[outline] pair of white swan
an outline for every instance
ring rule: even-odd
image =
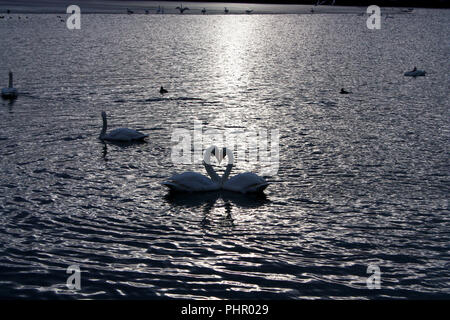
[[[132,129],[126,128],[120,128],[113,130],[106,134],[107,126],[107,118],[106,113],[102,110],[103,127],[99,137],[99,139],[104,140],[111,141],[124,142],[141,141],[145,139],[148,135]]]
[[[210,178],[195,172],[186,172],[172,176],[169,180],[162,183],[172,191],[179,192],[202,192],[222,190],[244,193],[262,193],[268,185],[264,178],[250,172],[241,173],[229,179],[228,178],[233,167],[234,158],[231,149],[223,148],[221,152],[216,146],[212,146],[205,150],[203,160],[203,164]],[[219,177],[210,163],[210,157],[212,153],[217,158],[219,162],[226,157],[228,158],[228,163],[225,171],[222,177]]]
[[[18,90],[13,87],[13,74],[10,70],[9,75],[9,84],[7,88],[3,88],[1,91],[1,94],[2,98],[7,99],[13,99],[17,98],[18,94]]]

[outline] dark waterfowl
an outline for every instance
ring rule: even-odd
[[[177,9],[181,12],[179,13],[182,14],[185,12],[183,11],[190,10],[188,7],[184,7],[181,5],[178,7],[175,8]]]
[[[169,92],[167,90],[162,87],[164,86],[161,86],[160,88],[160,92],[159,90],[160,94],[164,94]]]

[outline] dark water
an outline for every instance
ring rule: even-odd
[[[381,30],[367,30],[365,17],[354,15],[155,16],[83,15],[81,30],[69,31],[56,15],[29,15],[29,19],[0,20],[0,75],[6,85],[8,69],[15,71],[15,83],[22,95],[12,104],[4,102],[0,106],[1,179],[0,184],[0,297],[23,298],[364,298],[415,298],[450,297],[449,138],[449,10],[415,10],[415,14],[383,19]],[[264,199],[225,194],[170,197],[159,183],[175,172],[194,170],[203,172],[200,166],[174,165],[171,160],[171,135],[174,128],[193,129],[194,120],[202,120],[205,128],[280,129],[280,170],[272,177]],[[97,138],[101,128],[100,110],[108,111],[110,127],[128,126],[150,134],[149,143],[125,146],[102,144]],[[81,267],[81,291],[67,290],[67,266],[75,264]],[[366,286],[368,264],[377,264],[381,270],[381,290],[369,290]],[[415,79],[402,76],[414,66],[427,71],[427,76]],[[336,94],[342,86],[353,92],[350,96]],[[157,90],[162,84],[170,93],[162,98]]]

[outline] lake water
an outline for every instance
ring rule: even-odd
[[[355,14],[229,15],[129,15],[83,14],[81,30],[68,30],[55,14],[23,14],[0,20],[0,73],[2,86],[6,85],[8,69],[12,69],[20,96],[13,104],[3,100],[0,105],[0,146],[1,154],[0,211],[0,298],[183,298],[263,299],[423,298],[450,297],[449,136],[449,41],[450,11],[415,9],[413,13],[383,18],[380,31],[366,28],[366,17]],[[190,195],[170,197],[160,183],[174,173],[192,170],[205,173],[200,165],[178,165],[171,162],[172,134],[177,127],[193,131],[195,121],[202,121],[204,130],[280,130],[280,160],[278,173],[266,178],[270,182],[265,199],[226,194]],[[110,129],[125,126],[150,134],[148,143],[128,145],[103,144],[98,138],[101,128],[100,110],[106,110]],[[68,290],[66,267],[77,264],[81,270],[81,290]],[[381,290],[366,287],[368,265],[377,265],[381,272]],[[427,71],[426,77],[408,78],[402,74],[415,66]],[[166,96],[158,94],[161,84],[170,91]],[[342,86],[353,93],[348,95],[337,94]],[[232,174],[247,170],[237,164]]]

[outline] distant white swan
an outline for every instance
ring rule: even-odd
[[[125,142],[144,140],[144,138],[148,137],[148,134],[144,134],[138,131],[132,129],[124,128],[120,128],[113,130],[106,134],[107,126],[107,118],[106,113],[102,110],[103,127],[99,137],[102,140],[112,141]]]
[[[422,70],[418,70],[415,66],[414,69],[412,71],[406,72],[405,71],[404,76],[410,76],[414,77],[419,76],[425,76],[426,72]]]
[[[3,88],[1,91],[1,94],[2,98],[7,99],[13,99],[17,98],[18,94],[18,90],[13,87],[13,74],[10,70],[9,75],[9,83],[7,88]]]
[[[223,151],[223,158],[228,157],[228,164],[225,172],[221,180],[223,190],[244,193],[262,193],[267,187],[269,185],[263,177],[261,177],[254,173],[250,172],[241,173],[229,179],[228,178],[232,168],[234,160],[233,153],[230,149],[224,148]]]
[[[221,186],[221,180],[215,171],[210,163],[210,157],[212,153],[220,162],[220,154],[218,148],[215,146],[210,146],[204,153],[203,160],[203,164],[210,178],[207,177],[199,173],[193,172],[186,172],[172,176],[169,180],[162,183],[164,186],[168,187],[171,191],[180,192],[203,192],[220,190]]]

